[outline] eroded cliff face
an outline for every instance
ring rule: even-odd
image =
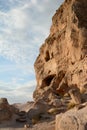
[[[36,100],[40,98],[49,103],[50,103],[53,97],[53,99],[57,96],[62,96],[67,93],[72,88],[78,88],[81,92],[86,90],[87,88],[87,1],[85,0],[65,0],[65,1],[61,6],[56,12],[52,19],[52,24],[48,38],[46,39],[44,44],[42,45],[40,49],[40,53],[36,60],[34,65],[36,74],[37,85],[36,89],[33,94],[34,100]]]

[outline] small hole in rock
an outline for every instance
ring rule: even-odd
[[[48,51],[46,51],[46,57],[45,58],[46,62],[50,60],[50,56]]]

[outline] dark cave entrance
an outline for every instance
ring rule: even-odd
[[[51,82],[56,75],[57,74],[52,74],[54,75],[50,75],[45,78],[42,82],[42,85],[43,87],[48,86],[52,83]]]

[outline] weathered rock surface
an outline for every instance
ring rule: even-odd
[[[6,98],[0,98],[0,121],[8,120],[11,119],[12,113],[11,108]]]
[[[66,112],[67,113],[61,114],[56,116],[56,123],[55,130],[87,130],[87,106],[82,109],[78,110],[74,109]]]
[[[86,107],[85,105],[83,109],[82,103],[87,101],[87,14],[87,1],[85,0],[65,0],[65,1],[56,12],[52,19],[52,25],[50,29],[50,33],[44,44],[41,46],[39,55],[36,60],[34,65],[36,74],[37,85],[36,89],[33,94],[33,95],[35,102],[41,99],[45,101],[49,106],[51,108],[47,111],[51,114],[58,114],[56,117],[56,130],[86,130],[87,128],[87,105]],[[40,109],[36,109],[36,113],[40,113],[37,111]],[[72,109],[73,110],[68,110],[68,109]],[[32,112],[34,113],[34,109]]]
[[[42,114],[46,114],[48,109],[49,109],[49,107],[43,100],[39,100],[35,102],[32,107],[27,113],[29,119],[32,120],[32,119],[39,120]]]
[[[51,105],[50,102],[53,100],[57,99],[61,99],[65,94],[69,92],[69,90],[73,88],[84,94],[87,89],[87,1],[85,0],[65,0],[65,1],[61,6],[56,12],[52,19],[52,24],[48,38],[46,39],[44,44],[41,46],[39,55],[36,60],[34,65],[36,74],[37,85],[36,89],[33,94],[34,100],[43,99]]]

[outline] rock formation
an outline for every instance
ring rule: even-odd
[[[56,129],[54,130],[87,130],[87,106],[85,107],[84,108],[79,110],[79,111],[74,109],[67,112],[63,114],[61,114],[56,116]]]
[[[12,115],[11,107],[10,106],[6,98],[0,98],[0,121],[2,121],[11,119]]]
[[[41,99],[45,101],[50,107],[51,108],[47,111],[54,114],[58,114],[56,117],[56,130],[67,130],[69,129],[74,130],[72,129],[79,130],[86,130],[87,128],[87,115],[86,117],[87,105],[84,109],[82,103],[87,102],[87,14],[87,1],[85,0],[65,0],[64,2],[56,12],[52,18],[52,25],[50,29],[50,33],[48,37],[45,41],[40,48],[39,56],[37,58],[34,65],[35,69],[37,84],[36,90],[34,91],[33,96],[33,97],[35,101],[36,102]],[[75,111],[75,109],[68,111],[70,109],[74,107],[78,108]]]
[[[31,121],[34,120],[38,120],[42,117],[43,113],[45,116],[47,113],[48,108],[49,109],[48,105],[42,100],[39,100],[35,102],[32,107],[27,113],[28,117]]]
[[[81,92],[79,93],[85,93],[87,88],[87,1],[85,0],[65,0],[65,1],[56,12],[53,17],[52,20],[52,25],[50,29],[50,33],[44,44],[41,46],[39,55],[36,60],[34,65],[36,74],[37,85],[36,89],[33,94],[34,100],[42,99],[51,105],[52,100],[57,99],[61,99],[64,95],[70,91],[70,89],[75,89],[79,91]]]

